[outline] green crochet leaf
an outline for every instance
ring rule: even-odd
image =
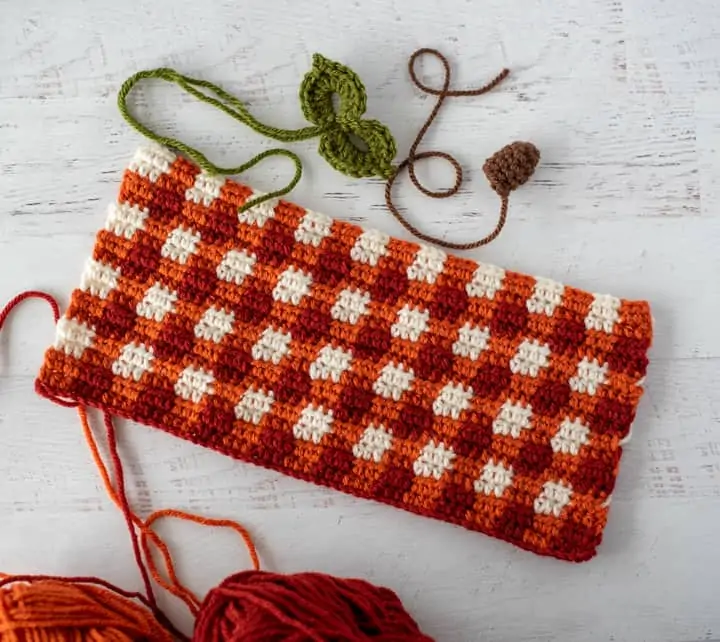
[[[363,115],[366,109],[366,95],[364,85],[358,76],[351,70],[343,65],[327,59],[319,54],[314,54],[313,59],[313,68],[305,75],[300,88],[300,99],[303,112],[307,120],[317,125],[327,125],[336,120],[357,120]],[[333,94],[339,95],[340,103],[337,115],[333,104]]]
[[[305,76],[300,88],[300,99],[303,112],[307,120],[322,128],[318,153],[335,169],[347,175],[358,178],[376,176],[387,178],[394,172],[392,161],[396,153],[396,144],[388,128],[378,121],[362,119],[367,103],[365,88],[359,77],[347,67],[315,53],[313,57],[313,67]],[[339,105],[336,111],[333,101],[334,94],[339,97]],[[353,136],[364,143],[360,146],[356,143]]]
[[[357,178],[376,176],[383,178],[389,178],[394,172],[392,161],[396,154],[396,146],[395,141],[389,129],[377,120],[359,120],[354,123],[346,123],[346,127],[338,127],[332,129],[321,136],[318,152],[333,168],[347,175]],[[360,149],[352,139],[351,134],[362,140],[368,149]]]

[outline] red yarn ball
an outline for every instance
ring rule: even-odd
[[[375,586],[363,580],[338,578],[319,573],[304,573],[285,575],[259,571],[246,571],[229,577],[207,594],[196,620],[193,642],[239,641],[248,642],[362,642],[373,640],[388,642],[433,642],[431,638],[422,633],[395,593],[389,589]]]

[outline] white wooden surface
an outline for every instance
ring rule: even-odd
[[[83,0],[0,0],[0,303],[25,288],[47,288],[66,303],[138,138],[116,113],[115,94],[122,80],[138,69],[166,65],[219,82],[245,99],[260,119],[289,127],[303,124],[295,92],[315,50],[349,65],[366,81],[370,115],[389,123],[403,153],[431,105],[406,79],[406,58],[418,46],[437,46],[454,59],[457,83],[483,81],[507,65],[514,73],[501,88],[479,100],[453,100],[426,143],[456,153],[468,170],[467,190],[451,202],[426,202],[406,188],[399,193],[426,229],[455,240],[484,234],[493,224],[496,202],[479,169],[485,157],[514,139],[531,139],[544,155],[534,180],[514,195],[508,228],[497,242],[472,256],[592,289],[652,300],[657,329],[646,390],[622,468],[603,545],[596,559],[580,566],[541,558],[486,537],[296,481],[223,457],[138,425],[121,425],[121,440],[135,506],[142,511],[169,505],[240,520],[255,533],[266,568],[286,572],[309,569],[364,578],[394,587],[424,629],[440,641],[641,640],[681,642],[720,639],[720,605],[717,590],[720,562],[720,293],[720,11],[715,0],[527,0],[523,1],[393,0],[337,1],[257,0],[206,2]],[[0,337],[0,564],[2,571],[100,575],[129,588],[139,586],[122,520],[99,486],[74,414],[35,396],[32,381],[53,334],[48,310],[39,301],[18,310]],[[221,162],[238,162],[269,145],[254,134],[168,87],[153,85],[139,94],[147,119],[201,147]],[[306,176],[293,198],[309,207],[406,236],[383,209],[380,183],[348,180],[322,163],[310,142],[294,146],[306,161]],[[186,526],[167,528],[186,576],[200,593],[249,562],[233,536]],[[286,178],[288,168],[280,163],[251,173],[246,179],[266,191]],[[447,168],[437,167],[424,174],[440,185]],[[165,601],[185,624],[178,604]]]

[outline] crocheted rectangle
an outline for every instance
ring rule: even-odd
[[[142,148],[133,160],[66,313],[57,326],[56,344],[47,351],[38,384],[47,395],[76,400],[151,425],[215,450],[301,478],[499,537],[534,552],[576,561],[592,558],[601,539],[620,456],[641,394],[652,330],[648,303],[595,294],[456,256],[332,219],[286,201],[268,201],[238,214],[238,208],[255,193],[249,187],[203,173],[195,165],[163,148]]]

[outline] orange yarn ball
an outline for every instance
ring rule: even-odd
[[[102,587],[91,584],[50,579],[33,581],[17,581],[0,588],[0,642],[94,642],[101,640],[108,642],[172,642],[172,637],[158,622],[150,610],[128,598]]]

